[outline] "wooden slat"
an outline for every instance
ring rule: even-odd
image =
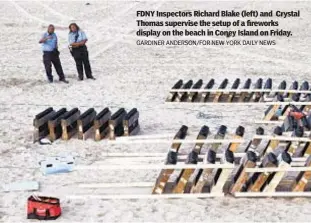
[[[108,109],[110,108],[104,108],[95,118],[94,123],[95,137],[95,141],[99,141],[107,135],[109,130],[109,121],[111,117],[111,111]]]
[[[136,108],[133,108],[125,117],[123,121],[124,135],[124,136],[128,136],[133,135],[138,133],[140,128],[139,125],[139,113]]]
[[[48,122],[49,132],[49,137],[50,141],[54,141],[60,137],[61,137],[62,133],[61,120],[67,111],[66,108],[61,108],[63,109],[58,110]]]
[[[123,123],[124,117],[126,116],[126,112],[124,108],[121,108],[115,113],[111,116],[111,120],[109,120],[109,139],[113,140],[117,137],[115,136],[120,136],[124,134]]]
[[[84,140],[85,138],[85,133],[89,130],[90,130],[93,125],[95,117],[96,117],[96,112],[94,108],[90,108],[79,117],[77,121],[78,129],[78,139]]]
[[[173,168],[167,169],[165,169],[161,168],[161,171],[159,175],[156,180],[155,184],[152,190],[152,194],[161,194],[165,191],[166,185],[170,177],[174,170]],[[168,163],[170,167],[175,166],[175,165],[177,161],[177,155],[181,145],[181,143],[172,143],[165,162],[166,166]],[[183,139],[187,136],[188,127],[184,125],[183,124],[174,137],[174,139]],[[176,160],[174,159],[176,156]]]
[[[62,129],[62,139],[65,140],[69,140],[77,131],[77,121],[80,115],[80,111],[76,108],[75,108],[71,110],[64,115],[61,121]]]

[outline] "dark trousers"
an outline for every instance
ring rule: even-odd
[[[79,78],[79,79],[83,79],[83,70],[85,70],[86,77],[88,78],[92,78],[92,72],[89,60],[89,57],[87,48],[84,46],[85,47],[74,48],[72,52],[76,65],[77,70]]]
[[[44,67],[45,65],[46,74],[49,80],[53,80],[52,71],[52,64],[53,64],[56,71],[58,75],[60,80],[64,80],[65,78],[62,67],[61,62],[59,57],[59,53],[55,52],[44,51],[43,57]]]

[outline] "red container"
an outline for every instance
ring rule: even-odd
[[[60,202],[58,198],[48,197],[42,197],[44,196],[37,197],[40,199],[37,199],[32,196],[31,195],[28,199],[27,208],[27,219],[49,220],[54,220],[58,218],[61,214],[61,211]]]

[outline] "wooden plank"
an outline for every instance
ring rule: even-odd
[[[280,172],[296,172],[307,171],[311,171],[311,167],[307,166],[309,167],[296,167],[280,168],[276,167],[272,168],[273,167],[266,168],[262,168],[246,169],[246,172],[251,173],[263,173]]]
[[[95,118],[94,123],[95,137],[95,141],[99,141],[105,137],[108,134],[109,130],[109,121],[111,118],[111,110],[110,112],[109,108],[104,108]]]
[[[300,142],[311,142],[311,138],[303,137],[296,137],[280,136],[272,136],[268,135],[260,136],[256,135],[252,138],[263,139],[270,140],[283,141],[283,142],[287,141],[291,142],[295,141]]]
[[[305,94],[311,94],[311,90],[302,90],[278,89],[243,89],[245,88],[239,89],[221,89],[217,88],[219,89],[170,89],[169,92],[172,93],[192,93],[190,92],[197,93],[207,93],[205,92],[217,94],[218,93],[226,94],[233,93],[262,93],[260,94],[267,93],[293,93],[298,94],[296,93]]]
[[[174,101],[177,102],[182,102],[187,100],[187,97],[188,93],[186,92],[177,92],[177,94]],[[193,84],[193,82],[194,81],[190,80],[184,84],[181,89],[190,89]]]
[[[275,172],[277,173],[272,173],[266,183],[265,187],[263,188],[263,192],[275,192],[276,188],[279,184],[284,176],[285,176],[286,172]],[[291,161],[292,161],[291,158],[290,154],[285,151],[278,155],[278,168],[285,169],[289,167],[290,167]]]
[[[184,193],[186,186],[192,174],[194,173],[195,169],[191,169],[187,168],[188,169],[183,169],[179,175],[175,183],[174,190],[173,188],[173,193]],[[188,164],[197,164],[199,159],[198,155],[200,154],[202,147],[205,144],[199,143],[197,143],[189,154],[187,159],[185,163]],[[200,130],[199,135],[198,133],[197,139],[206,139],[209,133],[209,129],[208,127],[204,125]]]
[[[125,136],[130,136],[138,133],[139,131],[139,113],[136,108],[133,108],[125,117],[123,121],[124,135]]]
[[[236,197],[311,197],[311,192],[308,191],[304,192],[296,192],[282,191],[279,191],[275,192],[238,192],[233,195]]]
[[[275,116],[276,112],[280,109],[280,105],[273,105],[269,106],[267,110],[266,109],[265,114],[263,120],[266,121],[273,120],[271,119],[275,118]]]
[[[78,139],[83,140],[85,140],[85,135],[87,132],[87,131],[91,129],[93,125],[95,117],[96,117],[96,112],[94,108],[91,108],[86,111],[79,117],[77,121],[78,129]]]
[[[225,193],[218,193],[220,194],[212,193],[200,193],[198,194],[129,194],[99,195],[66,195],[66,199],[99,199],[110,200],[131,199],[178,199],[176,198],[185,199],[193,199],[202,198],[219,197],[223,197]]]
[[[174,171],[174,170],[175,169],[172,168],[168,169],[161,169],[161,171],[159,175],[156,180],[155,184],[152,190],[152,194],[161,194],[165,191],[167,180],[168,182],[169,178]],[[177,157],[179,149],[180,149],[181,143],[172,143],[165,162],[166,165],[173,166],[177,163]],[[175,139],[183,139],[187,136],[188,127],[184,125],[183,124],[176,134],[174,138]]]
[[[261,191],[263,185],[264,185],[270,174],[270,172],[266,172],[260,173],[256,172],[249,180],[247,183],[247,190],[251,192],[257,192]],[[268,169],[271,167],[276,167],[277,165],[277,160],[276,156],[272,153],[268,153],[264,158],[261,165],[260,164],[260,168],[255,168],[256,170],[258,169],[262,169],[261,167]],[[252,168],[247,168],[246,167],[245,172],[248,172],[249,169],[254,169]]]
[[[65,114],[61,120],[62,132],[62,139],[65,140],[69,140],[77,131],[77,121],[80,115],[80,112],[78,108],[73,108],[73,109],[69,111],[66,113]]]
[[[226,78],[225,78],[220,85],[218,89],[219,89],[219,91],[215,93],[213,100],[214,103],[218,103],[216,102],[221,101],[222,91],[222,89],[225,89],[228,83],[228,79]]]
[[[216,173],[211,186],[211,193],[218,193],[222,192],[225,184],[229,177],[232,172],[232,169],[220,168],[219,168]],[[223,162],[222,166],[223,165],[234,165],[234,155],[233,151],[228,148],[225,152]]]
[[[310,181],[311,177],[311,171],[303,171],[299,173],[299,174],[296,178],[295,182],[292,188],[292,191],[297,192],[302,192],[304,191],[307,184]],[[309,156],[305,164],[305,167],[311,167],[311,156]]]
[[[233,102],[221,101],[214,103],[216,102],[179,102],[173,101],[175,102],[165,102],[165,104],[180,105],[188,106],[189,105],[199,105],[197,106],[206,105],[216,105],[214,104],[221,105],[229,105],[227,104],[242,105],[252,106],[261,105],[281,105],[283,106],[291,104],[296,105],[311,105],[311,102],[300,102],[291,101],[277,102],[271,101],[273,102],[265,102],[261,101],[255,102]]]
[[[126,115],[126,112],[124,108],[122,108],[120,109],[112,115],[110,120],[109,121],[109,139],[113,140],[117,137],[115,136],[120,136],[124,134],[123,123],[123,121]]]
[[[237,148],[241,143],[245,142],[245,140],[241,138],[233,138],[231,139],[207,139],[203,140],[193,139],[188,139],[183,140],[177,139],[153,139],[147,140],[149,139],[135,140],[118,140],[108,141],[108,144],[141,144],[143,143],[148,144],[148,143],[155,144],[153,143],[163,144],[178,143],[189,144],[202,143],[206,144],[223,143],[230,143],[234,144],[234,147],[232,148]]]
[[[233,139],[238,139],[236,140],[243,139],[244,134],[245,130],[246,129],[242,126],[238,126],[237,130],[236,128],[235,137],[234,135]],[[228,149],[233,152],[236,152],[238,148],[241,143],[232,143],[234,142],[230,143]]]
[[[253,138],[249,143],[247,147],[245,148],[244,152],[251,151],[256,152],[258,147],[262,141],[262,139]],[[256,135],[264,135],[264,129],[262,127],[258,127],[256,130]]]
[[[49,119],[55,114],[55,112],[52,107],[49,108],[43,111],[36,115],[34,120],[33,121],[34,130],[33,131],[33,142],[35,142],[49,134],[48,123]]]
[[[130,188],[134,187],[138,188],[145,187],[149,187],[151,188],[154,184],[154,182],[122,182],[118,183],[100,183],[82,184],[78,184],[78,187],[81,188]]]
[[[169,95],[166,100],[168,102],[174,101],[177,95],[177,92],[170,92]],[[183,86],[183,82],[182,80],[178,80],[172,88],[173,89],[179,89]]]
[[[33,121],[33,126],[37,128],[38,128],[46,122],[46,119],[47,115],[48,115],[55,111],[54,110],[52,107],[50,107],[41,112],[36,115],[35,114],[35,119]]]
[[[206,102],[208,99],[210,95],[210,93],[208,92],[202,92],[199,102]],[[213,87],[215,83],[214,79],[210,79],[210,80],[206,85],[204,88],[205,89],[212,89],[212,87]],[[200,93],[199,91],[198,94]]]
[[[63,109],[58,110],[51,118],[48,122],[49,133],[49,137],[50,141],[54,141],[62,136],[62,133],[61,120],[67,111],[66,108],[61,108]]]
[[[192,92],[188,94],[188,99],[187,97],[188,102],[198,101],[200,100],[200,96],[202,96],[198,93],[196,92]],[[192,89],[200,89],[202,87],[203,83],[202,79],[200,79],[193,85]]]
[[[237,94],[238,96],[236,101],[242,103],[240,102],[245,102],[249,101],[250,97],[250,94],[247,92],[239,92],[241,93],[235,92],[236,96]],[[243,89],[245,90],[249,90],[251,85],[251,80],[249,77],[244,84]]]
[[[249,172],[248,174],[245,170],[245,168],[255,168],[256,166],[257,156],[255,152],[250,150],[250,151],[247,152],[245,156],[241,161],[241,163],[235,176],[234,177],[230,191],[230,193],[235,194],[233,193],[239,192],[246,189],[246,183],[249,179]]]
[[[231,88],[231,89],[235,90],[238,89],[240,83],[240,79],[238,77],[234,82]],[[235,92],[230,92],[227,99],[228,102],[232,102],[236,94]]]

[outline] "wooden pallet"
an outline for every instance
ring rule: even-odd
[[[166,100],[167,103],[185,103],[208,104],[218,103],[223,104],[231,103],[240,104],[260,104],[273,105],[276,110],[278,105],[286,105],[290,103],[299,105],[300,104],[311,104],[311,91],[308,82],[303,82],[299,89],[292,85],[289,89],[286,89],[286,82],[284,81],[280,83],[278,89],[272,89],[272,80],[268,78],[263,86],[263,81],[260,77],[255,83],[253,89],[251,89],[251,79],[247,79],[242,88],[239,89],[240,79],[236,79],[229,90],[227,87],[230,82],[225,78],[219,85],[218,89],[213,89],[215,82],[213,78],[204,86],[201,79],[195,83],[191,80],[184,83],[181,79],[172,87]]]
[[[78,108],[74,108],[69,111],[65,108],[61,108],[57,112],[51,107],[36,115],[33,121],[34,130],[33,135],[34,142],[35,142],[42,138],[48,137],[52,142],[60,138],[64,140],[68,140],[73,136],[77,134],[77,139],[84,140],[88,138],[94,138],[95,141],[99,141],[103,139],[107,136],[111,139],[116,139],[116,137],[125,136],[134,136],[140,131],[139,120],[139,111],[135,108],[131,109],[129,113],[128,113],[122,108],[112,115],[110,109],[105,107],[98,115],[94,108],[87,109],[82,115]]]

